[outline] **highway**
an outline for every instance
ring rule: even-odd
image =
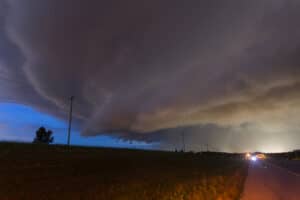
[[[300,200],[300,175],[298,172],[300,168],[300,162],[296,161],[289,161],[287,160],[278,162],[274,160],[272,161],[262,161],[259,160],[255,161],[250,161],[248,176],[245,184],[243,196],[242,196],[241,200]]]

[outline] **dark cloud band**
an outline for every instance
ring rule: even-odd
[[[19,63],[9,60],[6,65],[16,66],[13,72],[20,73],[36,93],[33,100],[30,96],[16,95],[18,101],[31,103],[36,107],[57,116],[66,117],[63,113],[67,111],[68,97],[72,95],[76,97],[75,112],[83,134],[92,135],[110,132],[118,132],[120,137],[147,140],[144,135],[152,135],[159,131],[184,126],[205,126],[212,123],[217,127],[239,127],[245,123],[252,123],[261,128],[260,132],[264,133],[276,124],[280,124],[279,131],[291,123],[287,116],[297,113],[299,104],[300,60],[298,55],[300,44],[299,12],[300,4],[296,1],[225,1],[189,1],[184,3],[180,1],[165,2],[157,1],[133,1],[129,2],[119,1],[107,2],[75,0],[69,1],[7,0],[3,19],[1,37],[10,42],[5,48],[12,44],[12,57],[21,59]],[[60,113],[48,108],[59,108]],[[262,121],[266,122],[264,126],[258,126]],[[169,140],[158,134],[160,139]],[[200,129],[203,133],[207,129]]]

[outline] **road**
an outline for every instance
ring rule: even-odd
[[[300,175],[297,171],[293,170],[296,169],[295,167],[294,161],[284,161],[289,164],[286,164],[284,168],[278,165],[278,163],[271,161],[257,161],[255,162],[251,161],[248,173],[248,177],[246,181],[243,195],[241,200],[300,200]],[[290,169],[286,166],[293,166],[294,169]],[[300,162],[299,165],[300,168]]]

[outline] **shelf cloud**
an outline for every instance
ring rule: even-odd
[[[0,73],[6,77],[21,82],[22,88],[17,88],[12,84],[1,85],[0,89],[6,92],[8,97],[16,102],[29,104],[43,111],[62,118],[66,118],[70,96],[75,96],[74,114],[83,135],[90,136],[109,133],[127,140],[161,141],[161,148],[171,148],[180,131],[184,126],[188,131],[192,149],[197,149],[197,140],[203,142],[213,137],[216,146],[220,146],[231,151],[244,150],[242,144],[247,144],[247,138],[252,137],[252,148],[261,148],[260,144],[255,143],[256,138],[271,136],[275,147],[279,142],[276,138],[285,138],[285,146],[299,146],[300,136],[296,134],[300,130],[298,117],[300,113],[300,23],[300,4],[297,0],[217,1],[157,1],[135,0],[129,2],[120,0],[112,1],[56,0],[3,0],[0,4]],[[240,141],[241,145],[232,145],[234,140]]]

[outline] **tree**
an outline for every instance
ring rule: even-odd
[[[40,127],[36,132],[36,136],[33,141],[33,143],[37,143],[48,144],[53,142],[54,138],[52,135],[54,133],[50,130],[46,131],[47,130],[43,127]]]

